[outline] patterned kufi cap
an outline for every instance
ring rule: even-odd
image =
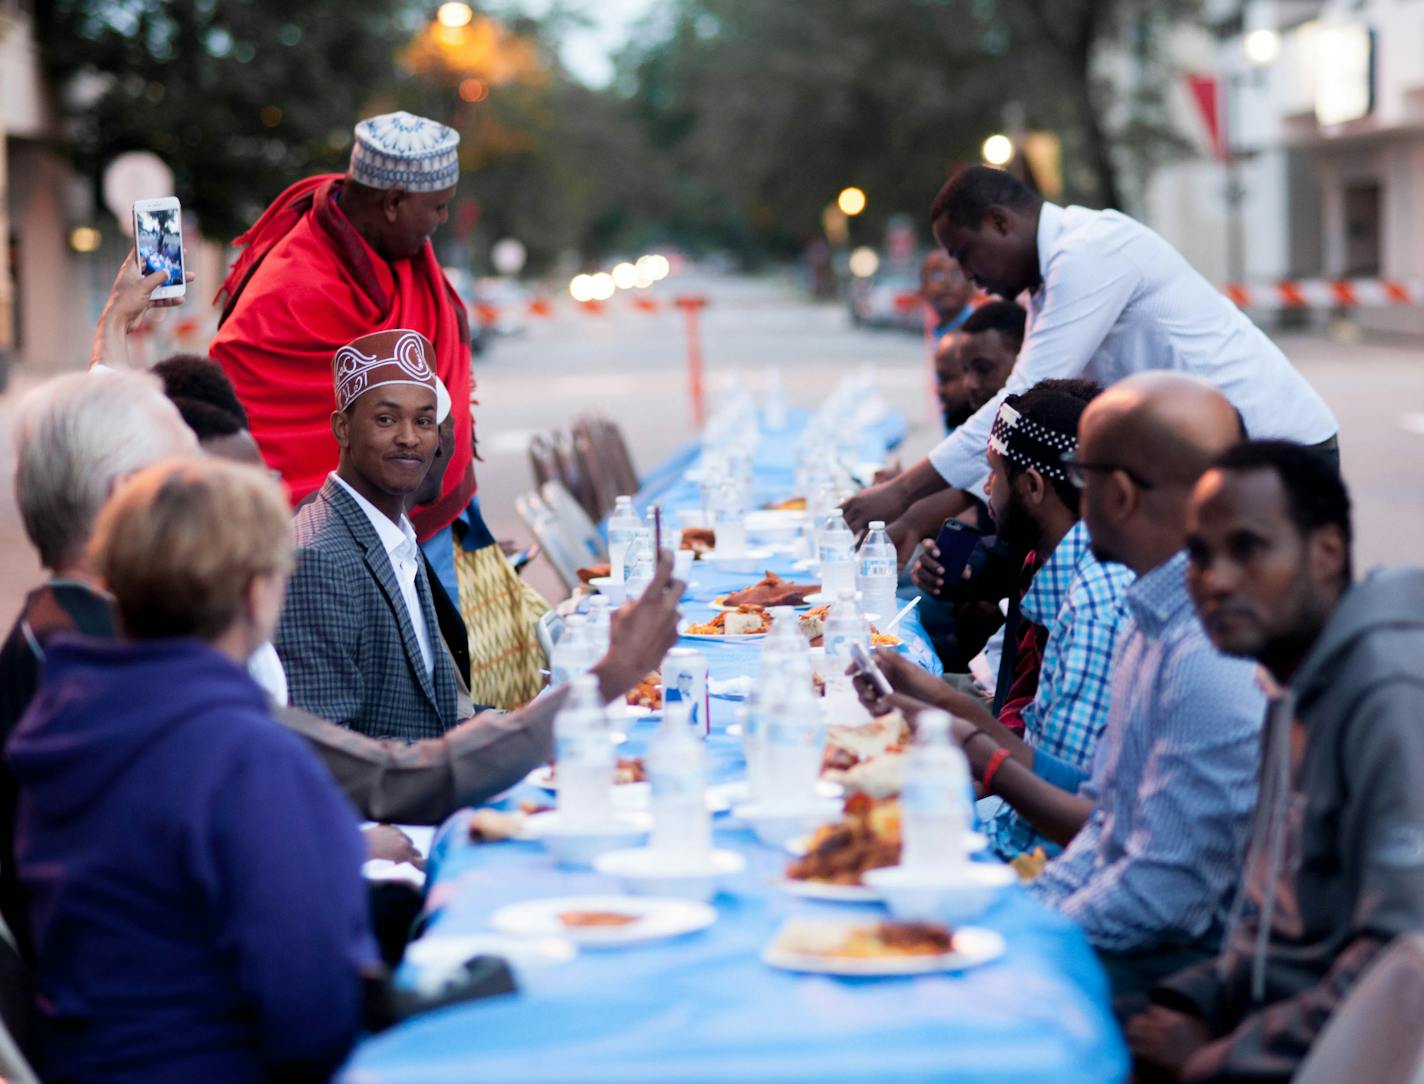
[[[395,384],[429,387],[435,394],[437,423],[442,422],[450,412],[451,401],[447,390],[433,370],[434,349],[430,341],[418,332],[406,329],[391,329],[362,336],[336,352],[333,362],[333,375],[337,408],[344,411],[361,395],[377,387]]]
[[[1076,431],[1065,431],[1049,427],[1027,416],[1006,400],[1001,403],[991,429],[988,445],[995,452],[1022,467],[1035,469],[1048,478],[1067,481],[1067,473],[1061,462],[1063,454],[1077,447]]]
[[[454,187],[459,177],[458,147],[460,134],[446,125],[401,111],[362,120],[355,127],[355,141],[350,160],[349,175],[352,180],[378,190],[402,189],[413,192],[432,192]]]

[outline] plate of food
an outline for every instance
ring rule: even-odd
[[[625,717],[640,717],[661,711],[663,704],[663,692],[660,673],[654,672],[649,674],[624,696]]]
[[[744,588],[717,597],[712,604],[720,610],[736,609],[744,605],[754,605],[769,608],[780,606],[804,608],[810,605],[805,601],[808,595],[819,591],[820,584],[796,583],[784,579],[773,572],[767,571],[762,579]]]
[[[871,923],[850,921],[791,919],[784,923],[761,957],[771,967],[804,973],[862,977],[919,975],[968,969],[1001,957],[1006,947],[1002,935],[992,930],[966,926],[954,930],[937,923],[888,921]]]
[[[770,512],[805,512],[807,508],[807,501],[805,497],[791,497],[781,501],[767,504],[763,510]]]
[[[817,828],[807,841],[805,853],[788,864],[782,886],[788,893],[809,898],[847,902],[876,901],[880,896],[862,882],[862,875],[868,869],[898,865],[901,852],[901,814],[899,802],[874,800],[862,794],[852,796],[845,801],[842,819]]]
[[[741,606],[733,610],[723,610],[706,622],[688,622],[679,627],[679,635],[692,639],[733,642],[759,638],[765,635],[771,624],[771,617],[764,608],[757,606]]]
[[[824,630],[829,617],[830,604],[814,605],[798,615],[799,629],[813,648],[824,647]],[[903,645],[903,640],[895,635],[883,633],[872,623],[870,627],[870,647],[899,647]],[[815,596],[808,596],[807,601],[812,602]]]
[[[617,757],[615,771],[615,784],[621,786],[641,783],[646,785],[648,778],[644,757]],[[558,788],[556,764],[545,764],[531,771],[525,778],[525,782],[551,792],[557,792]]]
[[[683,526],[680,541],[680,548],[693,552],[696,558],[700,559],[707,554],[713,552],[715,548],[715,532],[712,528],[692,526]]]
[[[709,927],[716,921],[716,910],[705,903],[690,900],[624,895],[576,896],[527,901],[500,908],[490,917],[491,927],[500,932],[520,936],[563,937],[585,948],[624,947],[677,937]]]

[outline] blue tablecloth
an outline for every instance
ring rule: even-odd
[[[1002,932],[1009,946],[1002,960],[965,973],[890,980],[857,980],[793,975],[761,964],[759,955],[785,917],[812,914],[877,915],[879,905],[832,905],[788,896],[776,886],[787,856],[758,843],[748,828],[725,814],[715,824],[716,843],[746,855],[748,866],[717,899],[717,925],[681,939],[624,951],[586,951],[568,965],[525,972],[519,995],[438,1011],[410,1021],[360,1045],[343,1074],[346,1082],[614,1082],[851,1081],[951,1080],[1102,1084],[1123,1078],[1128,1061],[1107,1003],[1106,984],[1091,950],[1075,928],[1014,889],[978,923]],[[438,834],[430,859],[427,934],[485,932],[491,912],[506,904],[536,898],[618,891],[617,883],[595,873],[558,869],[538,844],[518,842],[476,846],[467,841],[468,810],[452,817]],[[793,482],[796,417],[789,432],[766,435],[757,456],[755,482],[757,502],[785,498]],[[721,782],[745,776],[739,744],[723,730],[732,720],[732,704],[714,699],[709,749],[712,780]],[[698,504],[698,488],[681,476],[696,456],[684,450],[676,468],[652,477],[637,503],[658,500],[668,512]],[[703,620],[712,596],[748,583],[747,575],[714,574],[698,565],[683,608],[689,617]],[[755,672],[756,647],[700,642],[714,679]],[[901,627],[911,657],[939,670],[917,621]],[[655,724],[634,726],[626,752],[642,752]],[[882,452],[894,436],[894,418],[867,440]],[[549,796],[523,785],[504,804]]]

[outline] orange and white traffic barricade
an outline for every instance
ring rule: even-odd
[[[1273,310],[1329,310],[1415,306],[1424,304],[1424,282],[1412,279],[1347,278],[1287,280],[1270,283],[1227,283],[1222,290],[1235,304],[1244,309]]]

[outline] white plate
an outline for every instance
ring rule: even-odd
[[[695,901],[621,895],[605,895],[532,900],[500,908],[491,917],[491,924],[496,930],[514,935],[565,937],[583,947],[622,947],[668,939],[706,928],[716,922],[717,912],[711,906]],[[569,927],[560,921],[559,914],[568,911],[607,911],[639,916],[637,921],[621,926],[597,927]]]
[[[710,604],[713,609],[726,612],[736,611],[739,608],[721,601],[727,597],[725,594],[716,597]],[[812,604],[808,601],[801,604],[797,604],[790,607],[795,610],[801,611],[810,609]],[[768,610],[772,607],[766,607]]]
[[[448,935],[431,934],[409,943],[404,955],[404,961],[423,971],[445,972],[454,969],[477,955],[492,955],[504,958],[517,970],[564,963],[577,956],[577,947],[563,936],[520,937],[491,933]]]
[[[739,805],[752,801],[750,786],[746,780],[722,784],[716,788],[731,805]],[[844,788],[841,784],[827,780],[818,780],[815,789],[816,796],[827,798],[841,798],[844,794]],[[733,729],[728,726],[726,733],[731,734]]]
[[[619,711],[616,704],[610,707],[608,711],[609,716],[614,719],[633,720],[647,718],[655,714],[654,710],[646,706],[628,704],[625,700],[617,702],[622,704],[623,710]]]
[[[966,852],[972,854],[984,850],[988,845],[987,837],[982,833],[970,831],[964,833],[963,840]],[[809,849],[809,836],[800,836],[787,842],[785,848],[788,853],[797,857],[804,856]]]
[[[779,885],[789,894],[798,897],[829,902],[854,903],[878,903],[881,897],[875,890],[863,885],[848,885],[784,878]]]
[[[760,509],[747,512],[744,518],[748,532],[763,532],[783,530],[798,530],[806,520],[807,516],[806,510],[770,509]]]
[[[1006,949],[1003,936],[993,930],[977,927],[959,927],[953,933],[953,951],[941,955],[865,958],[828,956],[821,954],[789,951],[779,947],[780,934],[763,952],[762,961],[773,967],[805,973],[860,977],[917,975],[962,970],[984,964],[1000,957]]]
[[[765,638],[766,633],[742,634],[696,634],[685,631],[691,623],[685,623],[679,627],[679,636],[686,639],[699,641],[737,643],[761,640]]]
[[[646,811],[651,807],[650,784],[646,781],[614,785],[612,805],[615,811]],[[553,771],[547,764],[529,773],[525,781],[551,793],[558,794],[558,783]],[[725,786],[713,786],[706,789],[706,801],[709,813],[720,813],[728,811],[732,804],[725,792]]]
[[[837,596],[822,591],[806,595],[806,601],[808,606],[815,607],[833,604],[837,601]],[[859,598],[859,592],[856,592],[854,597]]]

